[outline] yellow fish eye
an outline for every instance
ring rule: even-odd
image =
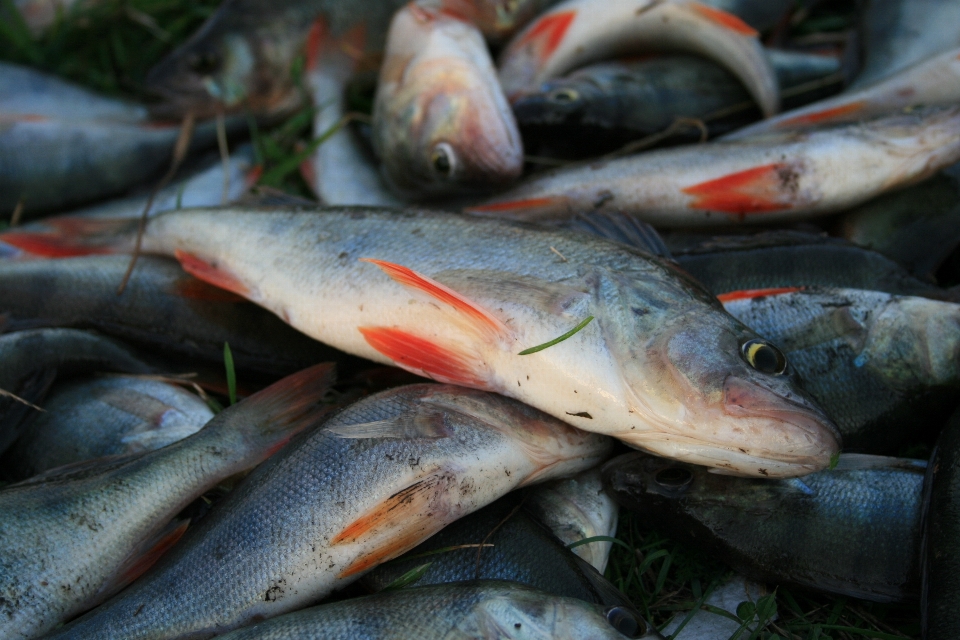
[[[579,94],[576,90],[568,88],[561,88],[553,91],[548,95],[549,99],[554,102],[565,104],[573,102],[579,99]]]
[[[743,357],[750,366],[763,373],[778,375],[785,371],[787,364],[786,358],[780,350],[767,341],[759,339],[752,339],[743,343],[741,350]]]

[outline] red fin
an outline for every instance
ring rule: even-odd
[[[390,359],[398,366],[412,372],[441,382],[450,383],[473,388],[485,389],[490,388],[479,370],[480,364],[470,355],[461,353],[399,329],[384,327],[359,327],[359,330],[369,345]]]
[[[742,35],[754,37],[759,35],[758,32],[747,24],[737,16],[722,10],[695,2],[689,2],[688,5],[698,13],[709,20],[721,26],[734,31]]]
[[[850,103],[816,112],[801,115],[783,120],[776,124],[779,127],[786,127],[800,125],[812,125],[839,119],[862,110],[868,104],[864,101],[856,101]]]
[[[558,47],[575,18],[577,14],[577,10],[568,10],[547,15],[532,24],[516,43],[509,48],[514,49],[529,45],[537,46],[536,56],[541,63],[550,57]]]
[[[509,331],[502,322],[491,314],[462,295],[442,284],[409,268],[389,262],[365,258],[359,260],[374,264],[380,268],[395,281],[403,285],[426,293],[437,300],[453,307],[458,313],[462,314],[474,323],[478,324],[485,333],[493,332],[505,336]]]
[[[210,285],[202,280],[190,276],[186,276],[178,279],[174,284],[172,293],[180,297],[193,300],[200,300],[209,302],[230,303],[246,302],[246,299],[230,291]]]
[[[797,173],[788,163],[774,163],[741,171],[685,188],[681,191],[696,197],[688,208],[739,214],[761,213],[793,208],[792,195],[796,187]]]
[[[43,221],[50,231],[21,231],[13,230],[0,234],[0,241],[33,255],[58,258],[122,252],[121,244],[136,233],[137,221],[126,219],[95,219],[64,216],[60,218],[49,218]]]
[[[313,23],[309,31],[305,45],[305,66],[308,71],[316,68],[324,41],[329,37],[329,32],[324,17],[319,17]]]
[[[353,575],[391,559],[414,547],[440,529],[449,518],[444,513],[449,491],[456,487],[457,479],[453,474],[441,470],[424,477],[387,498],[350,524],[339,534],[331,540],[331,545],[380,541],[384,542],[358,558],[337,575],[342,578]]]
[[[493,203],[468,207],[463,210],[468,213],[494,213],[532,210],[552,207],[563,202],[563,197],[545,197]]]
[[[345,53],[349,58],[355,62],[362,58],[366,43],[366,25],[363,21],[354,26],[337,38],[333,39],[325,19],[321,17],[316,20],[311,27],[305,46],[306,68],[311,71],[316,69],[321,59],[339,52]]]
[[[315,195],[319,195],[317,189],[316,172],[312,154],[304,158],[303,162],[301,162],[298,169],[301,177]]]
[[[262,176],[264,171],[263,165],[255,165],[245,173],[245,185],[247,189],[249,189],[256,185]]]
[[[174,255],[186,272],[202,280],[215,286],[245,297],[249,294],[250,290],[241,280],[228,271],[187,252],[177,249]]]
[[[756,289],[735,291],[717,295],[717,299],[722,303],[738,300],[759,298],[774,295],[797,292],[806,289],[801,286],[799,287],[785,287]]]
[[[112,593],[131,583],[138,578],[157,562],[185,533],[191,521],[187,520],[177,524],[173,527],[162,532],[159,538],[152,542],[145,552],[136,557],[128,564],[123,567],[117,576],[101,588],[101,592]]]

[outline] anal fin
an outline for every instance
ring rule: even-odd
[[[421,337],[400,329],[387,327],[359,327],[360,332],[370,346],[393,361],[398,366],[410,372],[443,382],[481,389],[489,389],[485,367],[477,355]]]
[[[181,250],[175,250],[175,256],[183,269],[188,273],[205,282],[244,297],[248,297],[250,291],[246,284],[236,276],[223,267],[213,262],[206,260],[195,255]]]
[[[144,542],[126,561],[118,570],[101,588],[98,593],[98,600],[104,599],[117,592],[137,579],[158,561],[185,533],[190,523],[189,520],[179,521],[175,520],[153,537]]]

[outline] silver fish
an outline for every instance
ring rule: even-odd
[[[37,636],[90,608],[133,580],[185,531],[184,525],[167,531],[164,526],[188,504],[223,479],[255,466],[288,441],[291,436],[316,420],[323,407],[317,404],[331,382],[332,365],[320,365],[288,377],[223,412],[195,435],[153,452],[120,458],[111,464],[64,469],[0,490],[0,638],[25,639]]]
[[[449,386],[422,384],[389,390],[359,401],[301,438],[249,476],[207,515],[190,535],[148,575],[109,602],[50,637],[85,638],[91,634],[128,639],[206,637],[298,609],[361,577],[364,572],[410,549],[445,526],[517,487],[574,473],[597,464],[612,452],[612,440],[574,429],[527,406],[497,395]]]
[[[829,419],[807,399],[788,370],[758,371],[745,360],[740,347],[758,336],[725,313],[711,294],[671,264],[617,244],[572,232],[515,225],[502,221],[430,212],[358,208],[337,209],[252,211],[237,208],[168,212],[147,223],[142,247],[149,253],[175,254],[187,271],[266,307],[308,335],[352,354],[397,366],[442,382],[495,391],[518,399],[583,429],[609,434],[648,451],[748,475],[801,475],[825,467],[839,446]],[[51,235],[6,232],[0,240],[39,251],[91,251],[130,250],[138,222],[88,221],[87,228]],[[525,356],[519,353],[563,336],[592,316],[591,322],[560,343]]]

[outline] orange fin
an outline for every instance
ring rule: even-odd
[[[338,577],[346,577],[376,566],[405,552],[440,530],[449,519],[445,514],[451,509],[447,505],[450,491],[456,489],[457,477],[448,471],[440,470],[420,479],[384,500],[351,523],[331,540],[331,545],[371,542],[375,547],[361,555],[339,573]]]
[[[322,59],[343,52],[354,63],[362,58],[366,44],[366,23],[360,22],[337,38],[333,38],[325,19],[321,17],[315,20],[310,29],[305,46],[306,67],[308,71],[315,70]]]
[[[526,32],[510,49],[514,49],[529,45],[537,47],[536,55],[541,64],[545,61],[556,51],[577,14],[577,10],[568,10],[547,15],[540,19],[530,26]]]
[[[864,101],[855,101],[847,104],[785,119],[776,124],[779,127],[786,127],[802,125],[813,125],[840,119],[862,110],[868,104]]]
[[[238,278],[227,270],[187,252],[177,249],[174,256],[180,263],[182,268],[188,273],[203,281],[246,298],[250,292],[249,288]]]
[[[489,385],[483,372],[483,363],[472,355],[457,351],[399,329],[384,327],[359,327],[360,332],[370,346],[393,361],[398,366],[408,371],[442,382],[480,389],[488,389]]]
[[[126,240],[135,237],[138,221],[126,219],[94,219],[64,216],[60,218],[48,218],[42,222],[50,230],[40,231],[21,231],[13,230],[0,234],[0,241],[33,255],[54,258],[59,258],[122,252],[126,247]]]
[[[102,597],[106,597],[118,591],[136,580],[159,560],[185,533],[190,523],[189,519],[184,521],[175,521],[163,530],[153,539],[147,541],[138,551],[131,555],[117,573],[106,583],[100,588],[99,593]]]
[[[735,15],[719,9],[696,2],[689,2],[688,5],[698,13],[714,23],[743,35],[752,37],[759,36],[758,32]]]
[[[426,276],[406,267],[385,261],[367,258],[361,258],[361,262],[369,262],[379,267],[390,277],[395,281],[409,288],[423,292],[435,299],[448,305],[476,325],[482,332],[496,336],[506,336],[511,332],[500,320],[484,309],[464,296],[444,285]]]
[[[208,302],[227,303],[231,303],[246,302],[246,299],[230,291],[217,287],[211,285],[201,280],[191,276],[185,276],[179,279],[173,284],[172,293],[176,296],[192,300],[200,300]]]
[[[501,202],[471,206],[464,209],[466,213],[494,214],[501,213],[520,212],[545,208],[552,208],[564,202],[564,198],[560,197],[553,196],[549,197],[535,198]]]
[[[768,288],[734,291],[717,295],[717,299],[722,303],[739,300],[752,299],[801,291],[806,288],[802,286],[790,287]]]
[[[718,211],[735,214],[753,214],[788,209],[792,208],[798,174],[792,166],[786,163],[774,163],[741,171],[685,188],[681,191],[696,197],[688,208],[694,209]]]

